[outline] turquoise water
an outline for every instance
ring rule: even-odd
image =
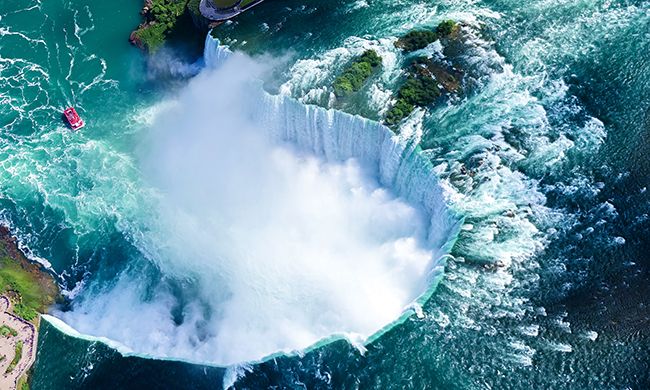
[[[122,356],[103,344],[66,336],[46,322],[42,328],[33,388],[211,388],[236,380],[235,387],[402,388],[525,388],[646,388],[650,379],[648,329],[648,164],[645,137],[650,128],[650,3],[642,1],[482,1],[368,1],[266,3],[215,33],[235,50],[274,56],[272,69],[265,86],[269,92],[377,119],[388,106],[389,93],[398,86],[403,56],[392,47],[394,37],[417,26],[434,26],[445,17],[465,21],[472,46],[459,59],[467,70],[471,93],[463,99],[411,118],[412,140],[418,141],[437,178],[447,206],[465,218],[440,284],[423,308],[423,317],[413,316],[369,345],[364,355],[345,341],[338,341],[298,357],[279,357],[268,362],[229,369]],[[0,84],[2,133],[0,197],[3,216],[36,258],[48,261],[70,300],[59,312],[76,313],[84,300],[108,290],[126,273],[152,295],[156,280],[170,275],[159,262],[149,261],[134,233],[150,229],[141,216],[157,215],[152,200],[157,196],[142,177],[137,148],[161,105],[188,83],[182,76],[196,71],[192,58],[174,49],[148,62],[125,41],[131,28],[138,23],[138,3],[61,2],[24,4],[10,1],[0,7]],[[384,57],[384,70],[353,102],[340,106],[330,100],[326,88],[348,59],[368,48],[374,48]],[[61,108],[74,103],[89,125],[82,132],[71,133],[59,119]],[[174,295],[193,300],[192,283],[176,282]]]

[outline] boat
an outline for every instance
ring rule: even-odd
[[[85,123],[84,122],[77,113],[75,109],[73,107],[69,107],[64,110],[64,115],[70,126],[73,130],[77,130],[83,127],[84,127]]]

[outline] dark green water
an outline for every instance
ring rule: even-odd
[[[412,119],[423,147],[445,189],[450,207],[465,216],[465,224],[445,269],[445,277],[424,308],[424,318],[412,317],[371,344],[363,355],[343,340],[297,357],[280,357],[267,362],[230,369],[123,356],[101,343],[78,340],[45,323],[41,330],[33,389],[102,388],[217,388],[237,373],[236,388],[530,388],[647,388],[650,382],[650,256],[648,211],[650,106],[650,4],[646,1],[325,1],[269,1],[215,32],[223,42],[248,53],[274,55],[276,79],[266,87],[308,103],[329,104],[326,89],[350,57],[372,47],[384,57],[384,71],[345,110],[375,119],[387,108],[390,92],[400,84],[400,66],[406,59],[392,45],[393,38],[417,26],[435,26],[441,19],[454,18],[470,25],[472,47],[461,58],[474,86],[467,97]],[[187,56],[171,51],[146,64],[141,53],[129,46],[126,37],[139,18],[137,2],[56,1],[31,4],[10,0],[0,5],[0,118],[3,128],[0,138],[0,203],[3,215],[33,254],[50,262],[63,287],[84,297],[111,284],[125,269],[142,276],[143,285],[165,273],[143,260],[132,234],[147,209],[149,194],[142,184],[134,157],[137,140],[162,100],[187,82],[173,77],[193,69]],[[87,132],[70,133],[58,119],[64,105],[73,103],[88,120]],[[179,296],[191,296],[181,283]],[[74,293],[66,310],[74,308]]]

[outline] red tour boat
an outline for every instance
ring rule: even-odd
[[[73,130],[77,130],[85,126],[84,122],[79,116],[76,111],[73,107],[69,107],[64,110],[64,114],[69,124]]]

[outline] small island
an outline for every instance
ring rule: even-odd
[[[58,286],[53,277],[38,264],[30,261],[18,247],[16,238],[12,236],[8,228],[0,225],[0,389],[17,389],[24,390],[29,389],[28,378],[28,372],[36,358],[37,339],[40,313],[44,313],[60,296]]]
[[[334,81],[333,85],[334,91],[337,97],[342,97],[354,92],[359,91],[376,69],[380,68],[382,64],[382,60],[375,50],[367,50],[360,56],[354,60],[352,62]]]
[[[445,96],[458,95],[461,91],[461,80],[463,73],[458,66],[451,61],[443,61],[435,58],[424,56],[418,56],[410,60],[406,73],[406,79],[394,95],[394,103],[386,114],[384,123],[395,131],[401,122],[411,114],[417,107],[424,108],[433,105]],[[437,41],[444,47],[453,41],[461,39],[461,25],[453,20],[444,20],[433,30],[418,30],[410,31],[395,42],[395,46],[407,54],[420,50]]]

